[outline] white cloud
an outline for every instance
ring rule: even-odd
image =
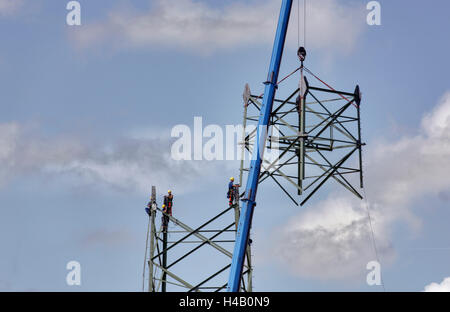
[[[275,235],[280,238],[276,241],[277,258],[288,266],[290,271],[299,276],[322,279],[348,279],[361,278],[366,273],[366,264],[370,261],[375,259],[374,252],[371,242],[371,231],[369,226],[367,213],[361,203],[354,199],[342,197],[332,197],[311,207],[299,215],[293,218]],[[371,217],[376,235],[378,253],[387,261],[392,261],[395,255],[394,251],[388,239],[389,230],[381,214],[373,213]]]
[[[64,137],[46,139],[32,134],[30,130],[23,127],[16,123],[0,124],[0,183],[6,183],[17,177],[33,173],[38,173],[53,176],[68,176],[75,177],[80,184],[106,186],[121,190],[148,193],[152,184],[164,189],[169,188],[176,190],[179,194],[187,191],[196,184],[191,182],[200,176],[211,175],[215,165],[192,161],[174,161],[170,156],[170,139],[141,139],[125,138],[118,140],[111,144],[82,141],[78,139]]]
[[[417,229],[421,223],[411,210],[412,205],[419,199],[425,196],[441,196],[450,190],[450,115],[450,92],[445,94],[432,112],[424,116],[421,127],[418,134],[404,137],[396,141],[381,141],[375,144],[365,153],[368,160],[366,168],[366,180],[367,194],[370,201],[371,216],[382,265],[391,262],[395,254],[390,244],[392,226],[397,222],[404,222]],[[365,266],[369,260],[376,260],[371,244],[370,229],[364,202],[355,200],[344,195],[337,195],[308,208],[290,220],[286,226],[278,231],[281,238],[275,243],[280,252],[280,260],[288,264],[288,268],[295,274],[308,277],[346,279],[367,273]]]
[[[180,0],[155,0],[147,12],[138,12],[132,8],[126,9],[122,8],[111,11],[105,21],[91,24],[86,24],[75,32],[71,32],[79,45],[83,47],[106,42],[121,47],[125,46],[142,47],[165,47],[180,48],[203,53],[208,53],[222,49],[232,49],[257,44],[271,44],[274,36],[280,5],[279,0],[251,1],[247,3],[229,2],[220,7],[213,7],[206,1]],[[308,2],[307,13],[307,44],[309,48],[331,48],[335,51],[348,51],[353,48],[363,30],[366,11],[363,5],[353,6],[341,3],[336,0],[317,0]],[[290,30],[290,44],[297,44],[297,11],[294,3],[291,15]]]
[[[128,245],[135,242],[135,237],[129,230],[125,229],[118,229],[114,230],[100,229],[87,234],[82,237],[81,242],[85,247],[93,247],[97,248],[101,246],[110,246],[116,248],[121,245]]]
[[[440,284],[434,283],[434,282],[426,286],[425,287],[424,291],[427,292],[450,292],[450,277],[446,277]]]
[[[0,0],[0,15],[9,15],[15,13],[23,4],[23,0]]]

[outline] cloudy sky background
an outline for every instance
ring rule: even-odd
[[[242,122],[242,90],[247,81],[255,93],[262,91],[268,65],[279,7],[279,1],[119,1],[82,1],[82,27],[67,27],[65,2],[0,0],[0,191],[0,290],[140,290],[147,218],[143,211],[151,184],[164,193],[169,187],[175,192],[175,214],[187,223],[198,225],[226,205],[225,190],[229,176],[238,176],[238,163],[229,161],[197,161],[177,162],[170,159],[171,128],[179,123],[192,126],[194,116],[202,116],[204,124],[238,124]],[[434,1],[432,6],[415,1],[407,2],[382,1],[382,26],[367,26],[366,1],[348,0],[308,1],[306,44],[308,51],[307,66],[337,88],[352,90],[357,82],[363,90],[362,121],[365,142],[366,188],[386,290],[413,291],[448,289],[450,272],[449,212],[450,194],[450,89],[448,76],[450,44],[443,35],[450,27],[447,15],[449,4],[443,0]],[[381,287],[369,287],[366,283],[366,263],[375,259],[365,206],[336,186],[321,192],[303,208],[294,207],[277,188],[268,183],[261,186],[253,226],[255,265],[254,290],[345,290],[382,291]],[[298,40],[297,5],[295,0],[280,76],[286,75],[297,66],[296,49]],[[65,285],[66,263],[75,259],[82,264],[82,286],[77,288]]]

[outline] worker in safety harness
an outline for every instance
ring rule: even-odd
[[[167,213],[171,216],[172,216],[173,198],[173,196],[171,190],[168,190],[168,195],[164,196],[164,204],[166,205],[167,209]]]
[[[150,200],[147,205],[145,209],[145,210],[150,217],[151,215],[155,210],[156,212],[156,202],[155,202],[153,197],[151,197]]]
[[[228,187],[227,197],[229,201],[229,206],[231,207],[233,204],[233,202],[237,201],[236,195],[236,191],[239,186],[240,185],[234,184],[233,185],[234,179],[234,177],[231,177],[229,182]]]
[[[145,209],[145,210],[150,217],[151,213],[152,205],[152,200],[151,198],[147,205]]]
[[[168,214],[167,206],[164,203],[162,206],[162,211],[166,214],[163,214],[161,219],[162,225],[163,230],[167,230],[169,221],[169,216],[165,215]]]

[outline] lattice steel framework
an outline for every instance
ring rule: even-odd
[[[286,97],[275,99],[270,118],[266,150],[277,151],[277,157],[270,159],[264,159],[259,178],[259,183],[272,179],[295,204],[300,205],[296,195],[302,195],[301,206],[307,201],[329,180],[333,180],[348,190],[356,196],[362,198],[354,185],[355,181],[348,177],[357,174],[359,187],[363,188],[362,153],[362,148],[365,144],[361,142],[360,119],[360,106],[361,98],[359,86],[356,86],[354,92],[337,91],[324,82],[304,66],[303,61],[301,66],[292,73],[299,72],[299,84],[297,88],[287,92]],[[260,112],[262,95],[253,95],[247,83],[244,90],[244,128],[253,130],[246,131],[241,142],[243,156],[244,150],[252,154],[256,135],[256,127],[252,128],[248,126],[257,122]],[[307,75],[313,78],[325,86],[324,88],[309,85]],[[242,156],[241,165],[241,179],[244,172],[249,170],[246,160]]]
[[[236,229],[239,218],[239,202],[235,201],[232,206],[220,211],[216,211],[217,214],[199,226],[191,227],[178,219],[163,212],[157,205],[155,187],[152,187],[151,212],[148,226],[144,268],[142,290],[151,292],[184,291],[190,292],[213,291],[219,292],[226,289],[228,274],[232,256],[232,248],[235,242]],[[252,277],[251,248],[249,244],[247,251],[247,260],[245,264],[243,276],[241,280],[241,287],[245,292],[252,292]],[[160,220],[164,214],[170,219],[168,228],[165,232]],[[206,249],[209,245],[208,256],[201,255],[194,259],[201,249]],[[197,269],[200,276],[192,277],[192,272]],[[210,273],[206,273],[209,269]]]

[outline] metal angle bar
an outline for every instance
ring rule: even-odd
[[[342,115],[343,116],[339,116],[341,117],[339,118],[348,119],[348,121],[355,121],[356,123],[357,119],[358,118],[350,116]],[[327,113],[314,111],[312,110],[308,110],[305,112],[311,114],[328,115]]]
[[[271,114],[273,115],[277,114],[278,111],[293,97],[299,92],[299,88],[297,88],[291,95],[276,108]]]
[[[176,260],[171,263],[171,264],[167,266],[167,270],[168,269],[197,250],[209,242],[205,241],[203,241],[202,243],[191,250]],[[216,237],[223,233],[224,232],[218,232],[208,239],[211,241]],[[233,222],[233,223],[225,228],[223,229],[226,230],[227,230],[235,225],[235,222]]]
[[[354,138],[343,130],[334,125],[332,125],[332,127],[351,140],[355,139]],[[323,116],[319,115],[316,114],[318,112],[313,111],[308,105],[305,105],[306,110],[308,113],[308,109],[311,113],[314,113],[318,118],[325,119]],[[310,93],[311,95],[313,94],[311,93]]]
[[[283,119],[277,116],[274,116],[276,119],[282,122],[282,124],[276,124],[278,125],[285,126],[292,130],[294,132],[298,132],[299,130],[299,129],[295,129],[295,126],[292,125],[287,122]],[[298,126],[296,127],[298,128]]]
[[[348,130],[347,129],[342,123],[343,122],[339,121],[339,119],[336,119],[336,122],[351,136],[355,142],[357,142],[356,138],[352,135],[350,131]],[[338,126],[337,128],[339,128]]]
[[[340,98],[335,98],[333,99],[329,99],[323,100],[320,102],[330,102],[341,101],[344,99]],[[274,99],[274,102],[278,102],[279,103],[284,102],[283,100],[279,99]],[[306,102],[306,104],[310,105],[315,104],[319,104],[316,102]],[[297,105],[297,103],[288,101],[286,104]],[[263,98],[260,96],[252,95],[251,97],[261,99]]]
[[[296,107],[294,107],[287,111],[277,112],[278,113],[273,115],[280,115],[283,117],[291,113],[296,113],[297,110]],[[339,117],[348,120],[344,121],[341,122],[349,122],[353,121],[356,122],[358,118],[350,116],[343,115]],[[323,112],[313,111],[311,109],[307,111],[304,112],[311,114],[328,115],[328,114]],[[247,118],[253,118],[256,116],[250,116]]]
[[[355,148],[337,163],[334,168],[328,175],[328,176],[324,178],[318,186],[302,201],[300,205],[303,206],[304,203],[309,200],[314,193],[328,180],[337,169],[342,164],[353,154],[353,152],[357,150],[357,148]]]
[[[258,111],[260,110],[260,107],[251,99],[250,98],[251,103],[255,106]]]
[[[318,87],[314,87],[310,86],[309,88],[310,90],[314,90],[324,92],[336,94],[342,95],[346,95],[352,97],[356,96],[355,95],[354,93],[345,92],[341,91],[331,90]]]
[[[273,176],[280,177],[284,177],[283,175],[274,173],[269,173],[271,174],[266,175],[263,180],[260,181],[260,184],[268,178],[268,177]],[[289,175],[285,174],[285,176],[290,177],[288,178],[294,179],[298,178],[297,176]],[[292,163],[288,165],[295,165],[293,164],[297,165],[297,163]]]
[[[265,168],[266,171],[267,169],[267,171],[273,167],[276,162],[287,153],[288,150],[286,150],[282,152],[277,158],[277,159],[272,162],[269,167]],[[298,138],[292,142],[289,147],[291,147],[297,142],[299,138]],[[262,175],[258,178],[261,179]]]
[[[227,287],[228,283],[225,284],[218,288],[215,292],[218,292],[223,289]],[[244,275],[249,272],[248,271],[248,270],[245,271],[241,274]]]
[[[270,176],[276,183],[284,192],[296,205],[296,206],[300,205],[298,203],[289,193],[277,180],[273,175],[270,175]]]
[[[273,125],[273,127],[277,129],[279,133],[283,136],[285,136],[284,132],[282,131],[281,131],[280,127],[276,127],[278,128],[274,127],[277,125]],[[272,137],[274,136],[270,136],[269,138],[270,142],[272,141]]]
[[[165,282],[169,284],[170,284],[180,287],[187,288],[188,290],[188,287],[182,284],[179,284],[169,281],[166,280]],[[159,281],[163,281],[161,279],[157,278],[155,278],[155,280]]]
[[[236,241],[234,240],[215,240],[212,242],[217,243],[233,243]],[[185,241],[187,242],[182,242],[182,244],[199,244],[203,242],[201,241]],[[174,243],[172,242],[167,242],[170,243]]]
[[[143,272],[143,278],[142,287],[142,291],[144,291],[145,287],[145,282],[146,274],[145,276],[146,270],[146,268],[149,263],[147,263],[147,256],[149,247],[148,238],[149,240],[150,226],[151,218],[149,218],[148,226],[147,229],[146,244],[144,261]],[[153,235],[153,233],[150,234]],[[149,291],[151,291],[150,288]],[[149,269],[150,271],[150,268]]]
[[[355,146],[355,144],[349,144],[347,145],[338,145],[333,147],[333,151],[335,149],[341,149],[350,148]]]
[[[191,235],[195,235],[196,236],[200,239],[204,241],[206,241],[213,247],[230,257],[232,256],[230,252],[222,247],[210,241],[209,239],[202,235],[197,232],[197,231],[220,217],[226,213],[230,210],[234,208],[234,205],[233,205],[211,219],[199,227],[195,230],[192,229],[178,220],[169,215],[166,214],[160,210],[161,212],[169,217],[171,221],[180,226],[191,232],[189,235],[187,235],[179,241],[183,240]],[[168,249],[169,249],[175,246],[171,245]]]
[[[317,166],[325,172],[320,176],[322,177],[331,170],[332,167],[329,167],[329,169],[326,169],[320,164],[311,157],[308,155],[304,155],[313,162],[316,163],[316,167]],[[351,192],[353,191],[345,185],[345,183],[341,181],[333,175],[332,178],[336,180],[339,183],[345,187]],[[317,179],[314,181],[305,188],[306,189],[308,189],[310,187],[320,179]]]
[[[308,94],[310,94],[316,101],[318,105],[319,103],[320,107],[322,107],[330,116],[331,114],[331,113],[328,109],[322,102],[322,101],[317,98],[310,90],[309,88],[308,90]]]
[[[338,169],[336,169],[336,173],[341,176],[341,177],[351,190],[350,191],[354,193],[357,197],[361,197],[360,195],[353,187],[340,173]],[[319,155],[330,165],[332,165],[324,155],[319,151],[318,150]],[[339,168],[341,168],[340,165]],[[337,177],[336,180],[338,180]]]
[[[277,112],[277,114],[272,114],[274,115],[283,117],[287,115],[292,113],[296,113],[297,109],[298,108],[294,107],[290,109],[291,110],[285,111]]]
[[[309,131],[311,132],[325,121],[331,117],[331,121],[328,123],[331,125],[335,125],[335,121],[341,125],[346,131],[350,135],[351,135],[354,140],[354,137],[349,133],[347,129],[346,129],[340,124],[338,119],[336,118],[340,118],[342,114],[349,106],[355,100],[352,100],[345,105],[343,106],[334,113],[332,113],[324,106],[319,102],[324,109],[329,113],[329,116],[322,121],[318,126],[314,127],[314,129]],[[324,128],[326,129],[329,125],[328,125]],[[314,96],[311,92],[310,94],[313,96]]]
[[[220,274],[231,266],[231,264],[228,264],[223,268],[207,278],[198,284],[188,291],[189,292],[191,292],[197,289],[202,285],[209,281],[215,277]]]
[[[315,136],[315,137],[311,139],[314,140],[316,136],[317,137],[318,137],[331,125],[332,121],[336,120],[336,118],[346,110],[354,101],[355,100],[352,100],[345,105],[339,110],[332,115],[331,118],[330,122],[320,131]],[[313,131],[312,129],[311,131]]]
[[[198,240],[200,241],[185,241],[179,243],[181,244],[200,244],[205,242]],[[212,242],[217,243],[226,243],[235,242],[235,240],[212,240]],[[176,243],[176,241],[170,241],[167,243]],[[345,174],[344,172],[343,174]]]
[[[336,172],[342,179],[352,191],[355,195],[361,199],[362,199],[362,197],[356,190],[345,178],[339,171],[340,170],[336,169]],[[328,160],[319,152],[319,153],[328,163]]]
[[[358,135],[359,153],[359,160],[360,178],[360,187],[363,188],[364,186],[363,179],[363,175],[362,156],[361,135],[361,131],[360,114],[360,103],[358,103],[357,108],[358,129]]]
[[[256,135],[257,128],[255,127],[256,128],[252,130],[245,138],[245,142],[244,144],[250,141],[250,139],[254,138]]]
[[[337,173],[337,172],[333,174],[334,176],[345,175],[357,173],[359,172],[359,170],[355,170],[353,171],[341,172]],[[314,176],[306,176],[305,179],[310,179],[318,177],[318,175]]]
[[[207,232],[205,233],[218,232],[222,230],[220,229],[216,230],[200,230],[196,232],[201,233]],[[181,231],[173,230],[175,231],[170,231],[166,232],[169,234],[184,233],[189,233],[189,231],[183,231],[179,230]],[[235,230],[228,230],[225,232],[235,232]]]
[[[274,99],[273,101],[278,103],[282,103],[286,101],[284,100],[278,99]],[[295,102],[291,102],[290,101],[286,102],[286,104],[297,105]],[[256,98],[262,99],[262,97],[260,96],[252,96]]]
[[[244,276],[242,273],[241,280],[242,285],[241,287],[243,291],[243,292],[247,292],[246,288],[245,279],[244,281]]]
[[[212,222],[232,209],[233,209],[233,206],[231,206],[202,225],[196,229],[195,230],[186,225],[180,221],[169,215],[164,213],[161,209],[158,208],[159,211],[165,215],[169,217],[170,221],[190,232],[191,233],[187,235],[180,239],[179,242],[193,235],[197,236],[200,239],[204,241],[208,241],[210,245],[230,257],[232,257],[232,254],[228,251],[220,246],[210,241],[204,236],[196,231],[200,229]],[[172,248],[177,244],[172,244],[171,246],[166,249],[168,250]],[[160,255],[158,253],[158,255],[152,258],[151,260]]]
[[[338,122],[335,123],[341,124],[346,123],[355,122],[358,120],[354,118],[350,119],[344,120],[341,120]],[[342,118],[345,116],[341,116],[338,118]]]
[[[299,131],[298,130],[298,126],[290,124],[283,120],[285,122],[280,122],[274,121],[276,122],[271,122],[271,125],[282,126],[287,127],[291,130],[295,132]],[[276,116],[273,116],[278,119],[276,120],[281,120],[280,117]]]
[[[359,171],[359,169],[346,169],[341,167],[339,168],[347,171],[340,171],[341,174],[351,174],[358,173]],[[315,176],[308,176],[310,178]],[[312,164],[309,165],[314,166],[314,164],[310,165]],[[327,167],[329,167],[328,165]]]
[[[328,174],[328,172],[332,170],[332,167],[331,167],[326,170],[324,169],[326,168],[323,168],[324,172],[325,173],[321,173],[323,174],[319,176],[302,190],[306,191],[307,190],[318,181],[327,174]],[[308,155],[304,155],[308,158],[310,158],[306,156]]]
[[[341,143],[349,144],[353,144],[353,146],[357,145],[358,144],[353,141],[348,141],[332,138],[334,139],[323,137],[319,137],[315,140],[321,141],[319,140],[325,141]]]
[[[254,96],[251,95],[249,99],[250,101],[254,103],[254,105],[258,106],[258,108],[261,107],[262,104],[258,101],[258,97]]]
[[[275,169],[275,171],[279,172],[282,176],[283,177],[299,190],[302,190],[303,192],[303,189],[285,174],[280,170],[279,169]]]
[[[228,283],[225,283],[224,285],[218,288],[215,292],[218,292],[223,289],[227,287],[228,285]]]
[[[346,136],[355,141],[355,142],[357,141],[355,137],[351,134],[351,132],[346,129],[343,125],[339,123],[339,120],[337,120],[337,121],[343,129],[347,134]],[[308,92],[313,98],[317,100],[323,109],[325,109],[331,116],[331,112],[317,99],[313,93],[309,92]],[[349,102],[349,103],[354,102],[354,99]],[[340,128],[335,126],[336,129],[338,129]],[[340,131],[341,133],[343,132],[341,131]]]
[[[349,188],[346,184],[333,174],[332,177],[333,179],[339,183],[348,190],[353,193],[355,193],[353,194],[358,197],[359,194],[353,192],[352,188]],[[319,177],[323,177],[329,171],[333,168],[333,166],[324,156],[319,153],[322,158],[330,165],[329,169],[325,170],[322,166],[317,163],[317,166],[323,170],[325,172]],[[311,187],[311,186],[317,182],[320,178],[319,178],[315,180],[310,184],[309,184],[307,188]],[[307,155],[306,157],[312,161],[312,162],[316,162],[315,160]]]
[[[162,260],[161,258],[162,252],[160,252],[159,244],[157,242],[156,247],[158,255],[159,264],[162,265]],[[156,241],[161,240],[155,232],[155,235]],[[154,257],[149,260],[153,262],[154,258]]]
[[[157,266],[168,275],[179,282],[184,285],[188,288],[190,289],[194,287],[193,286],[179,277],[173,273],[169,271],[168,270],[163,268],[164,267],[157,265],[159,264],[154,264]],[[198,290],[196,290],[196,292],[201,292]]]
[[[265,171],[262,172],[259,183],[262,183],[266,178],[267,180],[267,175],[268,175],[271,173],[268,171],[269,167],[268,169],[264,168]],[[290,161],[297,156],[295,155],[291,156],[286,162],[281,163],[283,164],[278,165],[277,169],[279,169],[286,165]],[[281,156],[275,161],[281,160],[279,159],[283,156]],[[262,176],[265,175],[264,177]]]

